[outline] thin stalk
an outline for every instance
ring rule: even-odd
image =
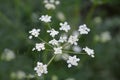
[[[52,46],[48,43],[39,37],[37,38],[39,39],[43,42],[47,44],[49,46],[53,48],[53,46]]]
[[[64,48],[70,44],[68,43],[67,43],[63,45],[62,48]]]
[[[81,53],[69,51],[62,50],[64,54],[65,53],[69,53],[80,54],[87,54],[85,53]],[[54,51],[50,49],[49,49],[45,49],[48,51]]]
[[[96,7],[98,6],[94,4],[93,4],[88,13],[86,19],[86,23],[89,24],[94,12]]]
[[[49,29],[53,29],[50,27],[50,23],[48,23],[48,24]]]
[[[69,51],[63,51],[63,53],[69,53],[80,54],[86,54],[84,53],[80,53]]]
[[[56,55],[54,55],[50,60],[47,65],[48,66],[49,66],[51,62],[52,62]]]

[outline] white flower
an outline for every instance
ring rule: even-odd
[[[70,77],[66,79],[64,80],[77,80],[74,78]]]
[[[69,57],[67,61],[68,65],[69,68],[73,66],[71,65],[76,66],[79,64],[77,62],[81,60],[75,56],[77,55],[72,56],[74,57],[70,56]]]
[[[58,1],[55,1],[55,4],[58,5],[60,4],[60,1],[56,0]]]
[[[54,40],[49,41],[49,44],[56,45],[58,45],[58,41],[56,39],[52,39]]]
[[[44,66],[43,63],[39,62],[37,62],[37,65],[34,69],[39,77],[40,76],[43,74],[47,74],[48,73],[47,69],[47,65],[45,64]]]
[[[66,19],[64,14],[62,12],[58,12],[57,14],[57,18],[61,21],[64,21]]]
[[[15,79],[20,80],[24,80],[27,76],[25,72],[20,70],[16,72],[11,72],[10,77],[14,80]]]
[[[83,48],[83,50],[90,56],[94,58],[95,57],[94,54],[94,50],[87,47]]]
[[[73,46],[73,51],[74,51],[78,53],[82,50],[81,49],[79,46]]]
[[[63,22],[65,23],[60,23],[60,27],[61,25],[60,30],[65,30],[63,31],[68,32],[68,30],[72,29],[70,28],[70,24],[69,26],[67,22]]]
[[[53,29],[49,30],[47,30],[48,34],[49,32],[51,36],[54,37],[56,36],[54,35],[58,35],[59,32]]]
[[[18,80],[20,80],[25,79],[26,75],[26,73],[22,71],[18,71],[16,74]]]
[[[51,22],[51,16],[45,15],[43,15],[38,19],[46,23]]]
[[[101,32],[100,39],[102,43],[103,41],[103,43],[108,41],[112,39],[110,33],[111,32],[106,31],[102,33]]]
[[[10,61],[14,59],[15,59],[15,54],[12,50],[8,49],[5,49],[0,58],[3,60]]]
[[[54,54],[62,54],[62,47],[56,47],[58,48],[54,48]]]
[[[68,40],[68,43],[72,44],[77,45],[77,43],[78,39],[79,41],[78,36],[74,35],[76,36],[70,36]]]
[[[45,49],[45,43],[36,43],[35,46],[36,47],[31,50],[33,51],[35,50],[40,51]]]
[[[45,3],[45,8],[49,10],[52,9],[54,10],[56,8],[54,4],[48,3],[46,5]]]
[[[60,37],[59,42],[61,42],[62,43],[67,41],[67,36],[65,35],[61,36]]]
[[[55,6],[60,4],[60,1],[58,0],[44,0],[45,6],[45,8],[49,10],[51,9],[55,10],[54,9],[57,7]]]
[[[87,33],[91,31],[89,30],[91,29],[87,28],[85,24],[81,25],[80,25],[78,30],[80,33],[81,34],[89,34]]]
[[[29,39],[32,39],[33,35],[34,37],[38,37],[38,36],[40,33],[39,34],[40,30],[41,29],[34,29],[36,28],[32,29],[32,30],[28,32],[32,35],[29,36]]]

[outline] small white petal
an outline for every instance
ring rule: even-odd
[[[88,28],[87,27],[84,23],[83,25],[80,25],[78,30],[80,33],[81,34],[88,34],[89,31],[90,33],[90,29]]]
[[[65,23],[60,23],[60,27],[61,26],[59,29],[64,31],[67,32],[71,29],[70,26],[70,24],[69,26],[67,22],[63,22]]]
[[[67,59],[68,67],[71,67],[73,64],[73,66],[77,66],[78,65],[78,61],[80,61],[80,59],[76,57],[76,55],[73,56],[69,56],[68,61]]]
[[[94,58],[95,57],[94,54],[94,50],[87,47],[83,48],[83,50],[90,56]]]
[[[47,69],[47,65],[45,64],[44,66],[43,63],[39,62],[37,62],[37,65],[34,69],[36,72],[38,76],[42,76],[42,74],[47,74],[48,73]]]
[[[45,15],[43,15],[38,19],[46,23],[51,22],[51,16]]]

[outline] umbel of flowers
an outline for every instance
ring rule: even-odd
[[[47,10],[51,10],[52,8],[52,10],[56,9],[56,6],[60,4],[60,1],[58,0],[44,0],[45,7]]]
[[[40,76],[43,74],[47,74],[48,72],[47,68],[52,61],[55,57],[55,56],[59,54],[63,55],[61,54],[66,54],[73,53],[72,55],[74,56],[71,56],[69,55],[66,60],[67,65],[68,63],[68,68],[72,67],[73,66],[77,66],[80,60],[81,59],[77,57],[77,54],[82,54],[78,52],[74,52],[74,51],[72,52],[66,49],[65,47],[70,46],[74,46],[72,45],[78,46],[79,36],[81,35],[85,35],[89,33],[90,31],[90,29],[84,24],[79,26],[78,30],[77,30],[79,33],[79,35],[72,34],[68,36],[66,35],[61,34],[60,36],[60,32],[61,31],[62,31],[66,34],[68,33],[71,28],[69,24],[66,22],[62,22],[64,23],[60,23],[59,26],[59,31],[57,31],[52,27],[48,27],[51,29],[47,30],[46,29],[46,33],[50,34],[48,35],[52,37],[52,40],[50,40],[47,42],[39,37],[41,30],[42,29],[35,29],[35,28],[28,32],[30,33],[29,39],[32,39],[33,37],[38,38],[41,40],[41,43],[36,43],[34,49],[33,47],[32,51],[38,50],[36,51],[48,50],[52,52],[54,54],[50,61],[47,62],[49,63],[44,64],[41,62],[37,62],[37,65],[34,69],[39,77]],[[43,15],[38,19],[41,21],[47,23],[45,24],[49,24],[51,22],[51,18],[53,17],[47,15]],[[90,47],[85,46],[87,47],[85,47],[82,49],[85,53],[86,54],[87,54],[92,57],[94,57],[94,50],[89,48]],[[46,49],[45,45],[47,45],[52,48],[49,49]],[[55,36],[58,36],[59,33],[60,37],[58,38],[60,39],[56,39]],[[74,53],[77,53],[76,56]]]

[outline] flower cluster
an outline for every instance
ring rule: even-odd
[[[94,57],[95,57],[94,54],[94,50],[87,47],[83,48],[83,49],[89,56]]]
[[[51,22],[51,16],[45,15],[43,15],[38,19],[46,23]]]
[[[49,10],[51,10],[52,8],[52,10],[56,9],[56,6],[60,4],[60,1],[58,0],[44,0],[45,8]]]
[[[39,77],[40,76],[43,74],[47,74],[48,73],[47,68],[48,66],[54,58],[56,54],[57,55],[63,55],[64,57],[64,58],[66,57],[62,54],[66,54],[73,53],[73,56],[67,55],[69,56],[65,58],[67,59],[65,59],[67,64],[68,64],[68,68],[72,67],[73,66],[77,66],[79,61],[80,61],[80,58],[77,58],[77,55],[74,55],[74,53],[80,54],[82,50],[87,54],[92,57],[94,57],[94,50],[87,47],[83,48],[83,49],[78,46],[79,36],[83,34],[87,34],[91,31],[90,30],[85,24],[79,26],[79,29],[75,32],[72,33],[74,34],[68,35],[67,34],[71,29],[70,25],[66,22],[62,23],[59,24],[59,29],[57,32],[53,27],[49,26],[50,29],[45,31],[51,36],[52,40],[49,40],[48,42],[40,38],[41,42],[42,43],[36,43],[34,49],[33,47],[32,51],[36,50],[39,51],[43,50],[47,50],[51,51],[54,55],[48,63],[48,64],[43,65],[43,63],[41,62],[37,62],[37,65],[34,70],[35,70]],[[50,21],[51,23],[51,18],[53,17],[46,15],[42,15],[39,19],[39,20],[48,24],[49,24]],[[29,37],[31,40],[32,38],[31,36],[37,37],[39,38],[40,30],[41,29],[32,29],[32,31],[28,32],[32,35]],[[66,49],[67,46],[71,46],[72,47],[73,45],[73,51]],[[50,47],[52,48],[48,49],[44,46],[47,45]],[[60,34],[60,31],[63,31],[64,34]],[[57,36],[57,40],[56,38]]]
[[[29,36],[29,39],[32,39],[34,37],[32,36],[37,37],[38,37],[40,30],[41,29],[34,29],[36,28],[32,29],[32,30],[28,32],[32,35]]]
[[[90,31],[90,29],[85,25],[87,24],[80,25],[78,29],[78,30],[75,31],[71,34],[68,35],[69,31],[71,33],[70,30],[71,32],[71,27],[67,21],[63,22],[60,22],[59,24],[59,28],[60,29],[56,30],[49,24],[52,22],[52,17],[48,15],[42,15],[39,19],[40,21],[50,25],[48,27],[50,29],[45,31],[44,32],[48,33],[51,39],[48,41],[44,40],[40,37],[39,36],[41,31],[42,33],[41,29],[35,29],[35,28],[28,32],[30,33],[29,39],[32,39],[34,37],[38,38],[41,42],[40,43],[36,43],[35,46],[32,50],[33,51],[38,50],[36,51],[41,51],[46,50],[47,52],[50,51],[52,53],[53,57],[49,60],[47,64],[43,64],[42,62],[37,62],[37,66],[34,69],[39,77],[40,76],[43,74],[47,74],[48,72],[47,68],[49,65],[57,55],[61,55],[63,59],[64,60],[65,60],[68,65],[68,69],[69,68],[73,66],[78,66],[78,64],[80,60],[81,59],[77,57],[77,54],[82,54],[84,53],[80,53],[83,51],[85,52],[84,54],[86,54],[92,57],[96,57],[94,55],[94,50],[87,47],[83,48],[79,47],[78,43],[80,36],[84,34],[88,34]],[[55,9],[57,4],[58,6],[60,3],[60,1],[58,0],[44,0],[45,8],[49,10],[51,9]],[[70,50],[71,48],[72,46],[72,50]],[[63,32],[62,33],[62,34],[59,33]],[[72,53],[72,57],[71,55]]]
[[[72,65],[77,66],[79,64],[76,62],[80,61],[80,59],[76,57],[76,55],[72,56],[69,56],[68,60],[67,61],[69,69]]]
[[[43,73],[46,74],[48,73],[47,69],[47,65],[45,64],[44,66],[43,63],[39,62],[37,62],[37,65],[34,69],[38,75],[39,76],[41,76]]]
[[[36,43],[34,48],[31,50],[34,51],[35,50],[40,51],[45,49],[45,43]]]

